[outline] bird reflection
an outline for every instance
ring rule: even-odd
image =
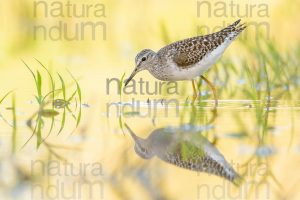
[[[182,125],[178,127],[168,127],[156,129],[145,139],[138,137],[125,123],[125,125],[134,140],[135,144],[134,148],[136,153],[141,157],[145,159],[151,159],[154,155],[164,161],[180,167],[195,171],[204,172],[222,177],[232,182],[236,185],[240,185],[241,178],[234,170],[224,157],[213,144],[208,141],[201,133],[204,129],[208,129],[211,127],[202,127],[190,125]]]

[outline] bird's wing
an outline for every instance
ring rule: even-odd
[[[240,176],[225,159],[218,149],[211,144],[207,139],[200,134],[192,134],[182,133],[185,135],[178,141],[173,143],[169,146],[167,146],[166,151],[161,155],[157,155],[159,158],[177,166],[191,170],[204,172],[226,178],[228,180],[238,185],[240,180]]]
[[[238,26],[240,19],[232,24],[218,32],[206,35],[187,39],[173,43],[167,46],[166,49],[173,49],[173,53],[172,58],[175,63],[181,68],[187,68],[194,64],[198,63],[201,59],[220,45],[227,39],[233,40],[239,33],[243,31],[247,27],[242,24]]]

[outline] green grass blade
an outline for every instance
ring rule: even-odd
[[[71,98],[68,98],[67,102],[68,102],[72,101],[75,96],[77,93],[77,88],[72,94],[70,97]]]
[[[68,107],[70,106],[66,106],[66,107],[68,111],[74,119],[75,120],[77,120],[76,116],[74,114],[70,108]]]
[[[37,91],[38,95],[37,93],[38,98],[36,98],[39,104],[43,103],[42,102],[42,89],[41,91],[42,82],[41,73],[40,75],[39,71],[37,71],[37,75],[35,75],[35,74],[27,64],[22,60],[22,61],[26,67],[30,72],[32,75],[34,79]]]
[[[3,96],[1,100],[0,98],[0,104],[4,101],[9,94],[13,92],[13,91],[14,90],[10,91]]]
[[[46,140],[50,135],[54,127],[54,121],[55,123],[54,118],[54,116],[52,116],[51,119],[51,123],[49,131],[47,135],[43,140],[42,143],[46,141]]]
[[[30,126],[27,126],[32,129],[32,133],[28,140],[25,142],[21,148],[22,149],[26,146],[33,137],[35,134],[37,129],[38,123],[36,123],[34,129]]]
[[[81,120],[81,106],[82,102],[81,89],[79,84],[75,77],[74,77],[70,71],[68,71],[70,75],[76,84],[76,89],[79,100],[79,110],[76,123],[76,128],[77,128]]]
[[[37,123],[38,123],[37,126],[36,134],[37,136],[37,149],[39,148],[42,143],[42,120],[41,116],[38,116]]]
[[[63,99],[66,100],[66,90],[65,83],[61,75],[58,73],[59,78],[61,83],[61,87],[63,96]]]
[[[55,92],[57,92],[61,91],[61,89],[57,89],[57,90],[52,91],[48,93],[44,96],[43,95],[42,102],[44,102],[47,97],[52,94],[54,96],[55,96]],[[53,100],[52,101],[53,103]]]
[[[55,94],[54,96],[55,87],[55,83],[53,78],[50,72],[40,61],[35,58],[36,61],[44,68],[48,75],[50,79],[51,85],[51,89],[53,92],[52,96],[52,100],[54,100]]]
[[[37,82],[36,77],[34,73],[26,63],[22,60],[21,60],[27,68],[31,73],[35,81],[35,84]]]
[[[64,129],[66,116],[66,110],[64,107],[64,111],[62,117],[60,129],[57,135],[59,135],[62,131]]]
[[[66,90],[65,83],[61,75],[58,73],[59,78],[61,83],[61,87],[64,101],[66,101]],[[59,135],[62,131],[64,129],[66,117],[66,109],[64,106],[64,111],[62,117],[60,129],[57,135]]]
[[[122,100],[122,94],[123,86],[123,82],[125,75],[125,74],[124,72],[120,80],[120,86],[119,84],[120,89],[119,87],[120,93],[120,103]]]
[[[39,101],[40,105],[42,102],[42,79],[41,75],[39,71],[37,71],[37,80],[36,84],[38,96]]]

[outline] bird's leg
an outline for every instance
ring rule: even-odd
[[[213,94],[215,102],[215,108],[218,106],[218,102],[216,90],[215,86],[207,79],[202,75],[201,74],[201,78],[206,82],[213,92]]]
[[[192,103],[193,105],[196,99],[197,99],[198,95],[195,84],[195,80],[192,80],[193,92],[193,96]]]

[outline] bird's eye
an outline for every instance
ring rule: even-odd
[[[143,57],[141,61],[146,61],[146,57]]]

